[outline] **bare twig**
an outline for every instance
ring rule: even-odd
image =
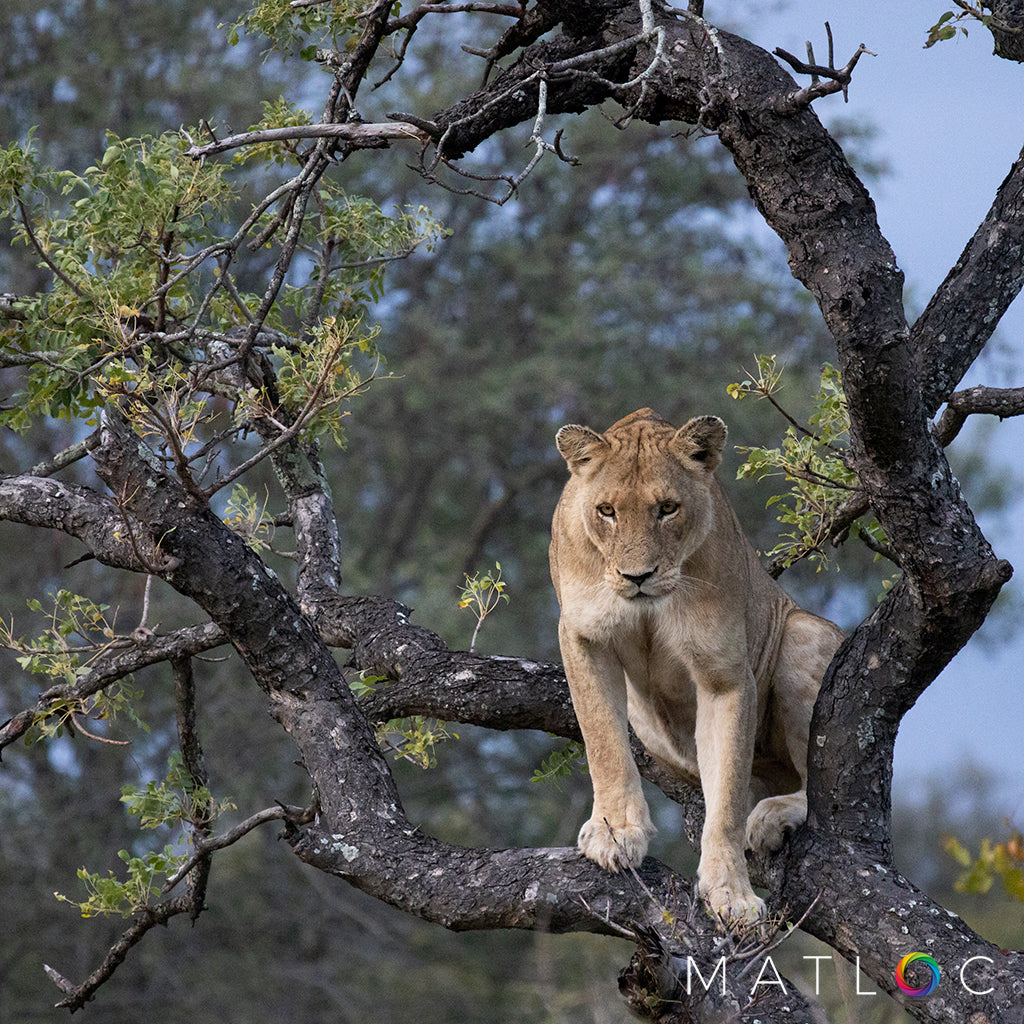
[[[279,804],[255,813],[221,835],[206,838],[196,843],[196,849],[186,862],[173,874],[168,878],[163,888],[163,892],[169,892],[192,870],[201,859],[218,850],[230,846],[261,825],[274,820],[285,820],[295,825],[306,824],[315,818],[315,807],[303,808]]]
[[[889,545],[877,540],[866,531],[862,529],[858,533],[858,537],[865,546],[876,554],[887,559],[899,567],[902,563],[898,553]]]
[[[47,477],[83,458],[99,443],[101,435],[98,429],[86,438],[70,446],[51,458],[38,464],[29,470],[28,476]]]
[[[635,35],[600,48],[544,65],[487,100],[469,114],[450,123],[436,141],[434,159],[428,166],[421,155],[420,172],[428,181],[456,194],[470,194],[487,200],[500,206],[509,201],[546,152],[551,152],[567,163],[576,164],[578,159],[565,155],[561,148],[561,132],[549,143],[541,137],[540,130],[547,115],[548,81],[560,76],[575,75],[595,79],[618,97],[639,85],[640,94],[625,117],[626,122],[644,101],[651,77],[664,60],[665,30],[655,23],[652,0],[639,0],[642,22],[641,31]],[[477,175],[460,168],[445,157],[445,144],[455,131],[484,116],[489,110],[535,84],[538,91],[538,105],[530,140],[535,146],[534,155],[523,170],[516,174]],[[594,63],[635,49],[653,41],[654,52],[644,69],[626,82],[613,82],[595,74],[589,67]],[[442,162],[461,177],[480,181],[505,182],[509,189],[497,198],[474,190],[453,187],[434,175],[437,165]],[[496,49],[478,50],[464,45],[462,49],[487,60],[491,64],[496,58]]]
[[[95,991],[108,980],[124,960],[130,950],[154,927],[166,924],[172,917],[189,911],[188,900],[185,896],[168,901],[154,908],[147,908],[140,912],[134,924],[123,933],[110,949],[100,966],[79,986],[75,986],[51,967],[43,966],[47,975],[66,995],[57,1005],[58,1008],[66,1008],[73,1012],[81,1008],[92,998]]]
[[[834,46],[830,25],[826,21],[825,26],[828,39],[829,58],[827,66],[817,65],[814,61],[812,43],[807,42],[808,61],[804,62],[782,48],[775,48],[774,54],[789,63],[797,73],[811,75],[811,84],[800,89],[782,99],[777,105],[778,113],[791,114],[807,106],[817,98],[841,91],[848,102],[848,87],[854,69],[862,54],[876,55],[862,44],[843,68],[835,68],[834,63]]]
[[[32,226],[31,219],[28,211],[21,198],[17,197],[16,201],[26,235],[34,249],[52,273],[70,289],[77,296],[81,297],[83,292],[60,268],[54,261],[39,240]]]

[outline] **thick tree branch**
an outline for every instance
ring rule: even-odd
[[[50,478],[27,475],[0,477],[0,519],[32,526],[60,530],[83,541],[104,564],[142,572],[146,569],[131,541],[124,536],[126,524],[116,505],[89,488],[66,484]]]
[[[1019,62],[1024,62],[1024,0],[989,0],[985,5],[991,12],[991,18],[987,26],[992,34],[995,46],[994,51],[997,56]]]
[[[872,979],[879,992],[886,992],[918,1020],[956,1024],[973,1021],[1006,1022],[1024,1019],[1024,954],[1007,952],[982,939],[957,916],[920,891],[889,864],[879,861],[872,847],[839,840],[829,834],[805,829],[795,836],[780,880],[782,898],[794,907],[811,906],[802,928],[830,945],[851,962],[858,958],[862,970]],[[894,965],[911,949],[930,950],[942,962],[943,982],[927,1000],[909,998],[898,990],[893,976]]]
[[[990,338],[1003,314],[1024,286],[1024,153],[1023,149],[998,190],[989,212],[912,328],[910,339],[924,382],[923,398],[928,415],[933,415],[948,398]]]
[[[749,183],[754,202],[786,244],[793,273],[813,292],[837,346],[850,409],[855,467],[906,573],[871,617],[844,643],[825,681],[811,730],[810,822],[782,853],[759,866],[774,905],[806,916],[806,928],[860,961],[875,982],[891,992],[893,966],[908,939],[942,951],[974,950],[991,961],[991,993],[978,1002],[956,994],[911,1007],[927,1020],[1008,1019],[999,1007],[1020,1007],[1024,974],[1019,956],[1003,958],[907,884],[892,868],[889,819],[892,748],[902,714],[979,625],[1010,569],[993,555],[964,503],[929,425],[933,397],[920,383],[921,358],[930,365],[928,387],[938,394],[960,369],[961,333],[936,333],[926,318],[913,345],[902,310],[902,276],[878,227],[871,199],[810,109],[784,102],[800,90],[767,53],[687,12],[608,0],[548,0],[545,26],[562,25],[561,36],[531,42],[491,85],[435,118],[443,160],[465,153],[503,127],[531,120],[546,112],[571,111],[614,96],[633,117],[680,120],[716,131]],[[118,507],[91,492],[32,477],[0,478],[0,516],[79,535],[106,564],[155,572],[204,610],[244,659],[274,715],[294,740],[313,783],[316,818],[290,834],[300,858],[403,910],[454,929],[509,927],[640,935],[654,928],[671,955],[694,943],[705,952],[728,940],[706,928],[666,933],[666,908],[694,922],[688,884],[651,859],[636,876],[610,876],[572,850],[467,850],[425,836],[408,820],[376,738],[327,645],[351,647],[353,666],[394,681],[380,684],[363,705],[373,718],[421,712],[503,728],[539,728],[575,736],[575,726],[562,673],[550,666],[452,652],[390,601],[338,598],[337,540],[318,454],[288,438],[275,453],[303,554],[297,603],[256,554],[155,459],[112,404],[92,456]],[[276,226],[286,227],[281,255],[238,357],[244,363],[296,251],[298,225],[334,142],[319,138]],[[378,0],[370,10],[349,71],[340,63],[324,121],[340,122],[386,29],[391,3]],[[992,224],[1016,225],[1015,164]],[[738,1020],[784,1021],[786,1012],[769,998],[767,1007],[735,1006]],[[156,908],[130,929],[111,953],[115,961],[155,922]],[[703,1022],[722,1013],[697,1001],[679,1011]],[[1014,288],[1014,270],[1000,285],[998,306]],[[935,304],[947,316],[953,304],[947,295]],[[193,909],[172,899],[166,914]]]

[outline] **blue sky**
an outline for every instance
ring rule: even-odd
[[[906,278],[911,310],[919,311],[942,280],[986,213],[997,188],[1024,144],[1024,66],[993,57],[991,35],[979,25],[968,25],[970,36],[923,49],[928,28],[953,4],[945,0],[900,0],[899,4],[864,0],[792,0],[783,10],[749,16],[747,36],[770,52],[778,45],[802,58],[807,38],[813,42],[817,62],[824,63],[827,48],[824,21],[832,26],[838,65],[844,64],[862,41],[876,56],[863,56],[855,71],[847,105],[837,96],[818,100],[815,108],[826,125],[834,116],[854,116],[873,123],[880,132],[872,150],[889,164],[890,174],[872,188],[882,232],[892,245]],[[896,750],[896,792],[911,796],[925,777],[953,780],[965,758],[989,767],[1001,777],[1000,804],[1020,827],[1024,814],[1024,633],[1004,621],[1002,628],[985,629],[992,642],[976,637],[925,693],[904,720]],[[1024,384],[1024,300],[1018,298],[1002,322],[998,336],[1013,354],[996,365],[978,365],[971,373],[967,383],[1007,386]],[[1019,512],[984,524],[998,554],[1014,563],[1017,573],[1008,588],[1019,603],[1024,600],[1024,501]],[[995,457],[1024,482],[1019,456],[1024,447],[1024,417],[1004,422],[991,434]],[[971,479],[961,481],[970,500]],[[717,16],[709,2],[708,16]]]

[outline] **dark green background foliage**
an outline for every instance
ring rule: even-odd
[[[453,645],[467,645],[474,622],[457,604],[462,577],[500,561],[512,598],[483,626],[481,649],[548,659],[556,657],[554,600],[545,566],[549,520],[566,471],[551,442],[559,424],[576,420],[600,429],[643,404],[679,423],[697,412],[723,415],[735,444],[776,443],[785,426],[765,403],[731,401],[724,389],[766,352],[789,365],[784,403],[802,416],[829,349],[816,311],[789,276],[777,245],[753,226],[743,183],[721,148],[638,124],[618,132],[599,111],[568,124],[563,147],[581,161],[576,169],[547,160],[504,208],[430,189],[399,160],[370,161],[349,191],[367,193],[383,207],[427,204],[452,233],[437,250],[389,267],[378,343],[391,373],[350,408],[345,451],[329,455],[350,590],[397,596]],[[193,931],[182,921],[147,939],[85,1013],[90,1021],[286,1021],[559,1022],[623,1020],[612,980],[627,948],[608,939],[517,934],[453,935],[403,915],[301,865],[265,828],[217,858],[205,913]],[[82,169],[103,154],[105,128],[123,137],[208,120],[222,132],[259,119],[259,100],[275,98],[288,71],[246,39],[232,49],[218,24],[238,19],[239,10],[195,0],[39,3],[8,0],[0,14],[0,141],[22,140],[35,124],[41,153],[56,165]],[[86,975],[123,926],[119,920],[83,921],[52,892],[76,893],[76,869],[118,866],[116,851],[159,848],[166,837],[140,834],[119,810],[120,786],[162,777],[175,737],[119,725],[130,748],[75,739],[8,752],[0,781],[0,1023],[50,1020],[56,995],[41,971],[45,961],[73,979]],[[397,766],[409,816],[448,840],[477,845],[569,845],[585,815],[590,785],[579,775],[544,786],[528,782],[539,761],[560,745],[543,736],[498,735],[460,728],[460,739],[441,748],[434,771]],[[203,734],[215,796],[228,795],[243,814],[276,800],[302,805],[309,795],[289,744],[270,720],[252,716],[245,675],[232,660],[198,666]],[[27,577],[36,595],[65,586],[137,618],[144,581],[68,564],[83,552],[68,541],[3,527],[0,590],[21,634],[34,628],[23,603]],[[957,865],[940,857],[939,838],[949,828],[968,836],[999,830],[980,780],[951,811],[938,796],[905,815],[897,834],[919,880],[999,941],[1020,943],[1022,927],[992,904],[951,893]],[[880,578],[868,555],[849,555],[842,576],[808,571],[787,581],[811,606],[853,620],[875,599]],[[777,527],[764,505],[769,489],[730,482],[741,459],[732,453],[721,472],[750,534],[767,548]],[[417,67],[403,79],[441,106],[463,85],[445,76],[447,37],[420,48]],[[0,437],[0,469],[7,471],[73,440],[70,426]],[[144,720],[166,722],[173,701],[165,668],[138,675]],[[3,667],[0,719],[33,701],[39,687],[9,659]],[[655,809],[661,830],[652,853],[682,866],[688,862],[674,807],[663,801]],[[29,252],[0,250],[0,291],[29,290],[36,272]],[[522,164],[522,139],[512,133],[488,144],[486,160],[497,169]],[[150,620],[169,630],[180,623],[173,593],[157,583]],[[321,73],[311,66],[308,79],[287,82],[289,95],[317,95]],[[378,94],[382,110],[411,109],[394,82]]]

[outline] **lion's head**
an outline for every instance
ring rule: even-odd
[[[561,427],[555,441],[570,470],[573,504],[587,536],[604,558],[604,580],[615,593],[627,599],[657,598],[675,591],[683,580],[682,566],[707,537],[714,517],[713,471],[720,461],[727,431],[722,420],[714,416],[695,417],[677,430],[649,409],[642,409],[617,422],[603,434],[576,424]]]

